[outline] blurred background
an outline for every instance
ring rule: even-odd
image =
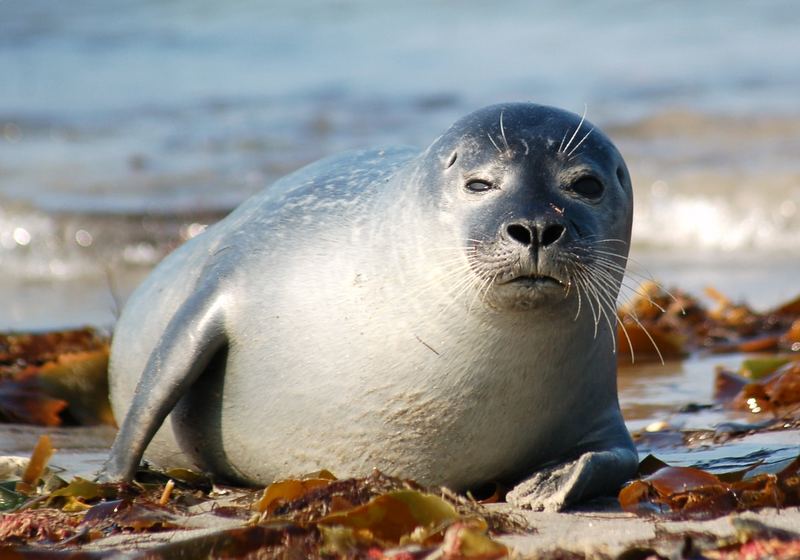
[[[88,324],[110,327],[125,296],[167,252],[225,214],[247,196],[311,160],[349,148],[390,144],[427,145],[455,119],[481,106],[504,101],[535,101],[582,113],[612,136],[627,160],[635,186],[634,271],[652,274],[666,285],[695,290],[711,285],[763,308],[800,293],[800,8],[794,0],[637,2],[511,1],[496,5],[483,1],[429,0],[378,1],[372,0],[227,0],[0,0],[0,329],[47,328]]]

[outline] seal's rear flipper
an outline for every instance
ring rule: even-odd
[[[98,480],[109,481],[131,480],[147,446],[167,416],[204,370],[215,353],[227,343],[224,327],[224,296],[212,284],[197,291],[185,301],[171,320],[149,358],[136,388],[132,402],[114,442],[108,459],[98,476]]]
[[[538,510],[561,511],[567,507],[585,499],[604,495],[610,495],[618,491],[624,482],[633,477],[638,467],[638,457],[635,451],[626,447],[616,447],[601,451],[593,451],[585,453],[575,460],[538,471],[531,477],[518,484],[506,497],[509,504],[524,508]]]

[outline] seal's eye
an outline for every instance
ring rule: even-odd
[[[480,180],[470,180],[465,186],[467,190],[474,192],[484,192],[494,189],[493,185],[489,182]]]
[[[603,195],[604,189],[603,185],[596,179],[592,177],[582,177],[572,184],[571,189],[572,191],[581,196],[593,200],[597,200]]]

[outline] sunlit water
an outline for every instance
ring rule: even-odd
[[[374,2],[370,0],[233,2],[203,0],[135,1],[0,0],[0,281],[2,329],[48,328],[89,323],[110,329],[127,294],[163,255],[272,181],[314,159],[349,148],[387,144],[427,145],[456,118],[482,105],[510,100],[531,100],[583,112],[613,138],[627,158],[636,189],[632,282],[649,275],[696,293],[708,284],[764,309],[800,292],[800,58],[797,54],[800,10],[794,1],[629,3],[509,2],[501,6],[483,2],[441,1]],[[659,367],[627,368],[621,374],[622,403],[634,428],[690,402],[708,400],[713,358]]]

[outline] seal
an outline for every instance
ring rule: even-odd
[[[165,466],[193,466],[234,482],[256,484],[326,468],[340,476],[363,475],[373,470],[462,490],[490,481],[519,485],[508,495],[514,504],[555,510],[589,497],[614,491],[637,470],[637,456],[619,410],[616,385],[614,304],[624,272],[632,220],[632,185],[623,158],[607,137],[578,115],[542,105],[514,103],[487,107],[462,118],[425,150],[398,148],[348,153],[316,162],[276,182],[167,257],[130,297],[114,333],[110,370],[111,405],[122,425],[100,477],[106,480],[131,479],[147,447],[148,458]]]

